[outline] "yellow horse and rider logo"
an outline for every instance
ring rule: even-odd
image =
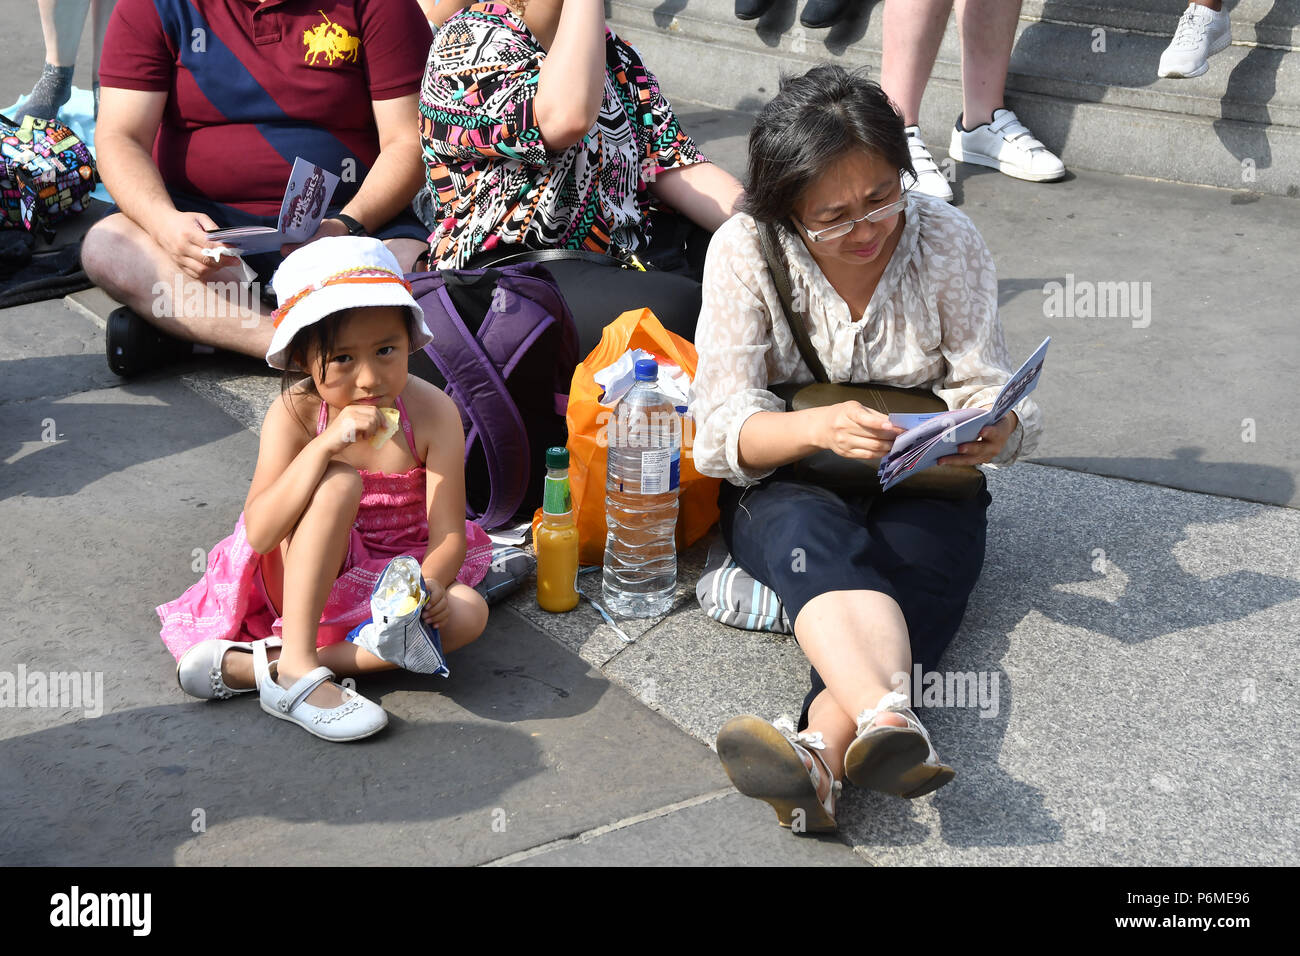
[[[352,36],[346,28],[334,22],[322,11],[318,11],[324,19],[322,23],[303,31],[303,43],[308,48],[304,58],[307,65],[316,65],[320,56],[325,56],[327,65],[332,65],[339,60],[357,62],[360,42],[358,37]]]

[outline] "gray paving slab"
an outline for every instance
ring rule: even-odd
[[[110,387],[121,382],[106,366],[103,333],[80,316],[70,313],[58,299],[12,307],[0,312],[0,404],[26,400],[40,396],[57,396],[99,387]]]
[[[158,639],[153,606],[177,595],[197,577],[203,551],[228,533],[238,515],[256,455],[256,436],[176,381],[161,381],[14,404],[9,411],[17,435],[38,434],[41,417],[56,419],[59,441],[22,441],[0,474],[0,521],[18,547],[10,576],[19,586],[0,597],[0,669],[10,676],[86,672],[103,686],[93,698],[8,708],[0,748],[0,803],[11,808],[0,825],[0,857],[7,863],[88,864],[300,862],[479,863],[727,786],[726,777],[708,750],[635,701],[508,609],[497,609],[483,639],[450,659],[454,675],[444,682],[408,675],[387,675],[362,682],[391,714],[391,727],[374,741],[347,748],[329,745],[262,714],[250,697],[205,705],[188,699],[175,684],[174,666]]]
[[[847,847],[799,840],[773,826],[767,806],[735,796],[714,796],[727,780],[705,745],[734,713],[797,713],[807,667],[793,640],[724,628],[696,609],[691,587],[707,544],[684,555],[678,601],[668,617],[632,625],[633,644],[622,643],[588,606],[558,618],[538,611],[527,588],[494,614],[491,632],[452,661],[457,673],[433,691],[413,677],[385,676],[366,686],[395,716],[384,737],[346,750],[358,771],[340,781],[308,736],[263,717],[252,700],[194,705],[175,687],[150,609],[193,581],[195,555],[229,532],[255,461],[255,430],[277,382],[253,363],[210,361],[119,385],[102,367],[101,334],[52,303],[0,311],[1,521],[14,542],[0,666],[103,673],[105,715],[91,719],[76,707],[8,709],[0,746],[0,803],[29,809],[0,823],[0,851],[25,862],[239,862],[265,849],[276,861],[331,862],[390,858],[422,862],[614,863],[791,861],[896,863],[1295,864],[1296,671],[1300,610],[1300,513],[1262,503],[1297,505],[1298,426],[1287,384],[1299,341],[1289,310],[1299,288],[1288,258],[1298,230],[1287,200],[1080,173],[1061,185],[1035,186],[959,166],[958,201],[984,233],[998,265],[1003,319],[1012,356],[1025,355],[1047,333],[1055,340],[1039,395],[1049,420],[1037,461],[994,475],[988,559],[963,627],[941,668],[996,679],[998,706],[933,708],[924,719],[958,780],[932,797],[910,803],[849,790],[841,815]],[[1049,281],[1150,283],[1151,315],[1047,316]],[[722,165],[739,173],[748,116],[675,105]],[[207,812],[206,833],[191,830],[197,808]]]
[[[1061,183],[1032,185],[979,166],[956,164],[955,202],[979,228],[992,253],[999,278],[1000,310],[1012,363],[1025,359],[1047,334],[1054,339],[1036,397],[1044,409],[1046,428],[1033,460],[1078,470],[1257,501],[1300,507],[1300,412],[1289,387],[1300,350],[1294,305],[1300,294],[1294,251],[1300,244],[1300,217],[1294,200],[1248,192],[1185,186],[1080,170]],[[711,158],[739,176],[743,172],[749,116],[681,102],[676,103],[683,127],[691,133],[698,117],[702,145]],[[943,141],[931,148],[940,163],[946,158]]]
[[[541,847],[501,862],[514,866],[536,867],[616,865],[635,866],[861,866],[865,863],[834,835],[794,835],[773,825],[774,815],[768,806],[733,792],[666,814],[606,831],[586,834],[553,848]]]
[[[280,390],[281,374],[257,359],[225,351],[214,351],[209,354],[195,355],[188,361],[138,377],[146,381],[177,378],[221,408],[245,426],[259,431],[266,411]],[[69,311],[96,330],[91,336],[97,338],[101,354],[104,348],[103,336],[107,318],[120,304],[98,287],[64,297],[64,304]],[[110,385],[123,381],[109,372]]]
[[[637,619],[617,619],[618,634],[591,604],[591,600],[604,605],[600,570],[581,571],[578,581],[582,599],[577,607],[565,614],[554,614],[541,609],[536,602],[535,582],[512,595],[507,602],[512,608],[595,666],[603,667],[625,648],[677,611],[695,605],[694,587],[703,571],[711,536],[707,536],[678,556],[678,579],[672,609],[668,615]]]
[[[955,783],[913,803],[849,789],[839,818],[845,835],[871,863],[1256,865],[1300,862],[1294,841],[1278,838],[1300,822],[1300,781],[1296,780],[1300,653],[1300,514],[1294,511],[1026,464],[992,476],[988,556],[961,630],[939,666],[942,674],[974,674],[988,693],[963,705],[932,708],[923,716],[941,756],[959,771]],[[796,714],[807,685],[807,666],[793,639],[729,629],[686,607],[614,658],[604,672],[696,736],[711,741],[722,722],[738,713]]]

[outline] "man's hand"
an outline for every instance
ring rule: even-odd
[[[440,628],[446,624],[450,616],[450,608],[445,588],[439,582],[425,578],[424,582],[429,595],[422,611],[421,618],[426,624]]]
[[[1017,426],[1018,420],[1016,413],[1012,410],[998,424],[986,426],[981,430],[976,441],[964,444],[958,446],[958,454],[948,456],[938,459],[938,464],[965,465],[975,465],[989,463],[1000,454],[1006,442]]]
[[[905,431],[892,424],[887,416],[856,401],[849,401],[824,407],[817,444],[844,458],[857,459],[876,459],[889,452],[895,439]]]
[[[326,236],[345,236],[349,234],[347,228],[340,220],[327,218],[322,221],[314,235],[303,243],[288,243],[281,246],[280,252],[281,256],[287,256],[295,250]]]
[[[208,237],[205,230],[217,228],[216,224],[204,213],[172,211],[159,216],[154,227],[153,237],[185,274],[191,278],[202,281],[224,268],[236,264],[238,260],[226,255],[216,260],[202,254],[203,249],[218,245]]]

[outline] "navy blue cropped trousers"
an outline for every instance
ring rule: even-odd
[[[887,594],[900,604],[909,632],[913,662],[926,671],[933,669],[957,630],[984,562],[987,506],[992,502],[985,485],[968,500],[911,497],[842,495],[809,483],[790,480],[784,468],[758,485],[743,489],[724,481],[719,498],[721,532],[737,564],[777,593],[793,623],[806,603],[824,593],[843,590],[872,590]],[[826,686],[814,668],[798,728],[806,728],[809,704]]]

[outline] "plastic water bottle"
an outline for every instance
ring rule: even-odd
[[[624,617],[648,617],[666,614],[671,608],[676,588],[675,534],[680,480],[681,420],[672,401],[657,389],[658,367],[653,359],[643,359],[636,362],[636,383],[618,404],[608,428],[607,488],[606,515],[608,533],[604,558],[602,588],[604,601],[610,613]]]

